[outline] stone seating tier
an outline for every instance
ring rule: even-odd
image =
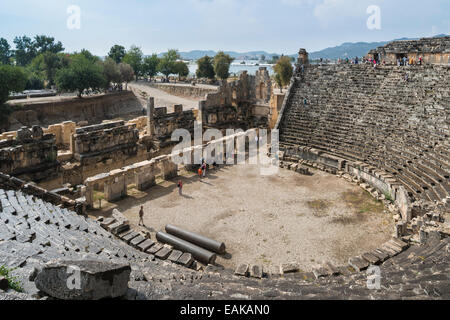
[[[296,78],[291,90],[280,125],[280,142],[282,147],[291,147],[308,146],[350,161],[359,161],[372,165],[393,175],[407,190],[412,200],[420,200],[441,201],[450,195],[449,121],[449,94],[450,80],[448,76],[450,66],[417,66],[406,68],[382,66],[375,70],[369,65],[327,65],[327,66],[308,66],[301,78]],[[408,74],[409,82],[405,82],[405,74]]]

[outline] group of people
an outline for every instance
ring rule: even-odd
[[[417,65],[422,65],[423,61],[423,60],[422,56],[420,56],[417,62],[417,64],[413,57],[411,57],[408,59],[405,55],[404,57],[400,59],[399,57],[397,60],[397,66],[405,66],[414,65],[419,64]]]

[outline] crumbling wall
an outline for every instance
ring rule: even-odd
[[[137,155],[137,143],[139,139],[139,132],[134,124],[129,125],[122,121],[118,121],[104,124],[85,127],[77,129],[76,133],[73,137],[73,150],[74,158],[83,165],[89,165],[104,161],[111,159],[117,160]]]
[[[167,113],[167,108],[159,108],[155,109],[154,116],[154,126],[155,136],[158,141],[159,139],[160,147],[165,147],[174,143],[179,143],[177,142],[172,142],[171,139],[172,133],[177,129],[185,129],[189,131],[193,136],[194,128],[194,124],[197,119],[198,110],[191,110],[183,111],[183,105],[174,105],[175,112],[171,113]]]
[[[256,76],[249,76],[247,72],[243,72],[238,80],[230,83],[225,81],[221,85],[218,91],[207,95],[205,100],[199,103],[199,107],[202,118],[203,128],[211,127],[220,129],[229,128],[235,128],[248,129],[252,127],[268,127],[269,105],[272,87],[269,75],[265,68],[261,68]]]
[[[0,140],[0,172],[24,178],[25,180],[40,181],[57,176],[59,171],[59,163],[57,160],[57,149],[55,136],[52,134],[45,134],[40,126],[34,126],[31,130],[25,127],[17,131],[15,140]]]
[[[412,58],[417,64],[421,56],[425,64],[450,64],[450,37],[440,37],[438,38],[423,38],[419,40],[403,40],[390,42],[386,45],[370,51],[368,55],[369,58],[377,58],[378,56],[379,61],[384,61],[389,64],[396,64],[398,59],[404,56],[408,59]]]

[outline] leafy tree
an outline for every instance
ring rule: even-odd
[[[27,75],[27,79],[28,78],[25,86],[25,90],[39,90],[44,89],[45,85],[44,79],[43,77],[36,73],[30,73]]]
[[[157,55],[158,54],[151,54],[153,55],[144,58],[142,69],[143,69],[143,74],[150,77],[151,79],[158,74],[158,67],[160,60]]]
[[[78,96],[80,99],[84,90],[89,89],[97,90],[103,87],[106,81],[103,75],[102,70],[99,64],[89,60],[84,54],[78,54],[71,57],[71,61],[68,67],[58,71],[56,75],[56,82],[59,90],[72,92],[77,90]]]
[[[55,39],[53,37],[49,37],[44,35],[36,35],[34,39],[35,39],[33,44],[36,50],[37,54],[49,52],[56,54],[65,50],[61,42],[59,42],[55,43]]]
[[[46,75],[46,76],[50,86],[55,84],[55,76],[57,71],[60,67],[60,59],[57,54],[49,51],[48,51],[44,53],[43,54],[44,67]]]
[[[122,78],[118,64],[111,58],[107,58],[103,64],[103,75],[106,81],[105,84],[105,88],[109,87],[111,83],[115,83],[116,84],[120,83]]]
[[[198,68],[196,74],[197,78],[203,78],[214,79],[215,77],[215,73],[212,58],[208,56],[204,56],[204,57],[199,59],[197,62]]]
[[[37,54],[36,49],[34,43],[31,38],[30,38],[26,36],[21,36],[23,37],[16,37],[13,42],[14,42],[16,49],[14,53],[17,65],[21,66],[25,66],[31,63],[31,61],[35,58]]]
[[[164,54],[162,58],[161,58],[158,66],[158,70],[168,78],[170,74],[176,74],[177,72],[176,67],[176,63],[179,58],[180,60],[180,54],[179,56],[178,50],[173,49],[169,49],[167,53]]]
[[[8,99],[10,92],[19,92],[24,91],[27,80],[26,74],[23,68],[18,67],[9,65],[0,65],[0,122],[4,122],[7,118],[10,112],[10,109],[5,103]]]
[[[184,78],[188,76],[189,74],[189,68],[187,64],[183,61],[177,61],[175,64],[176,75],[177,73],[179,76],[179,78]]]
[[[288,85],[293,75],[293,67],[290,58],[287,56],[282,56],[274,67],[274,70],[276,74],[275,79],[281,90],[282,92],[282,87]]]
[[[216,75],[223,80],[225,80],[229,78],[229,72],[230,66],[234,58],[226,54],[222,51],[220,51],[214,58],[214,70]]]
[[[96,63],[102,60],[98,57],[92,54],[89,50],[85,49],[82,49],[80,53],[74,55],[81,55],[85,57],[88,60],[93,63]]]
[[[126,89],[127,91],[127,86],[129,82],[133,80],[135,75],[134,72],[133,68],[128,64],[124,63],[120,63],[119,65],[119,69],[121,77],[121,82],[125,82],[126,84]]]
[[[3,38],[0,38],[0,64],[8,64],[10,63],[11,53],[10,46],[7,40]]]
[[[142,74],[142,66],[143,54],[140,48],[135,46],[132,46],[128,52],[126,54],[123,59],[123,62],[129,65],[133,68],[135,76],[137,81],[139,76]]]
[[[123,62],[122,61],[126,54],[126,48],[120,45],[114,45],[110,50],[108,56],[108,57],[112,59],[117,63]]]

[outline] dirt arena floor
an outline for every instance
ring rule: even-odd
[[[393,221],[390,215],[384,211],[382,203],[376,201],[359,187],[335,176],[316,170],[312,176],[305,176],[282,168],[275,176],[261,176],[258,166],[250,165],[225,166],[216,171],[210,171],[205,180],[200,180],[196,175],[188,174],[181,178],[184,182],[184,196],[179,196],[175,183],[179,180],[165,181],[143,193],[131,188],[128,197],[117,204],[117,209],[121,210],[136,226],[138,222],[138,212],[141,205],[145,207],[145,223],[148,230],[163,231],[166,224],[172,224],[226,243],[228,255],[217,258],[217,263],[228,268],[235,268],[239,263],[260,264],[267,270],[275,270],[282,263],[298,262],[303,271],[309,271],[313,268],[329,261],[336,265],[344,265],[349,258],[376,248],[391,237],[393,230]]]

